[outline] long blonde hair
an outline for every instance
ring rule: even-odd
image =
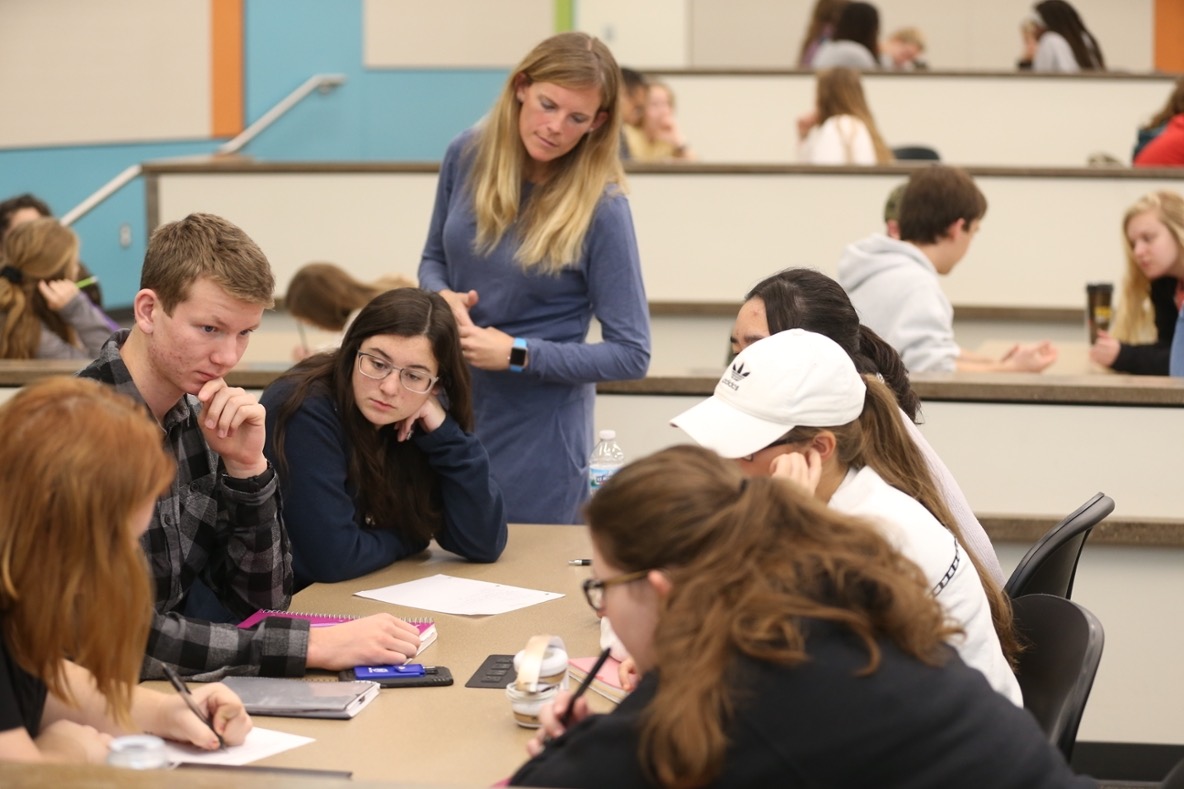
[[[1113,336],[1123,342],[1132,343],[1153,342],[1156,338],[1154,308],[1150,299],[1151,282],[1137,265],[1127,231],[1130,222],[1137,215],[1153,211],[1175,240],[1181,255],[1184,255],[1184,197],[1173,191],[1161,190],[1143,196],[1125,212],[1122,224],[1123,245],[1126,256],[1126,271],[1115,313]]]
[[[886,145],[876,125],[864,96],[858,71],[843,67],[820,70],[817,74],[817,99],[818,121],[820,125],[833,116],[849,115],[858,119],[865,125],[872,140],[877,162],[881,164],[891,164],[894,159],[891,149]]]
[[[72,704],[63,661],[69,659],[91,671],[113,717],[128,724],[132,692],[137,683],[146,646],[153,600],[146,565],[132,522],[134,512],[168,487],[176,465],[162,447],[160,429],[142,405],[102,384],[79,378],[47,377],[25,387],[0,408],[0,556],[0,628],[7,651],[22,669],[45,682],[50,692]],[[120,447],[119,460],[113,463],[112,447]]]
[[[39,281],[60,279],[72,276],[78,258],[79,242],[73,231],[51,218],[39,218],[12,228],[4,238],[4,262],[0,264],[18,272],[0,278],[0,312],[5,313],[0,331],[0,358],[19,359],[36,358],[39,349],[41,326],[45,325],[67,343],[77,345],[75,331],[45,301],[38,287]]]
[[[610,184],[624,190],[624,174],[619,155],[620,117],[619,94],[620,70],[609,49],[599,40],[584,33],[572,32],[549,37],[534,48],[510,75],[501,94],[473,141],[475,160],[469,182],[477,228],[475,251],[489,253],[510,232],[518,241],[515,259],[523,268],[553,275],[578,261],[597,204]],[[599,113],[606,113],[606,121],[582,137],[573,150],[554,162],[547,181],[535,185],[520,212],[522,184],[528,157],[518,129],[521,104],[515,96],[520,85],[548,82],[569,89],[598,88],[600,95]]]
[[[865,677],[878,669],[885,640],[923,664],[938,665],[943,661],[943,641],[958,632],[947,620],[918,567],[903,556],[872,525],[836,512],[780,479],[744,478],[737,466],[700,447],[674,446],[622,468],[589,502],[585,512],[595,546],[612,566],[625,572],[662,569],[672,582],[653,635],[655,664],[661,677],[656,695],[643,714],[639,749],[642,764],[656,786],[697,787],[711,782],[723,772],[728,743],[726,727],[734,707],[727,676],[740,656],[791,668],[810,660],[809,620],[833,623],[849,631],[868,659],[856,675]]]

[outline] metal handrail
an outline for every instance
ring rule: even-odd
[[[223,155],[237,152],[249,142],[314,91],[326,94],[346,82],[346,74],[318,74],[312,76],[239,134],[216,149],[214,154]],[[142,166],[138,164],[127,168],[105,184],[60,218],[61,225],[69,226],[139,176],[142,172]],[[160,162],[173,162],[207,158],[201,155],[154,160]]]

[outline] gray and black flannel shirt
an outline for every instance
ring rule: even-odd
[[[303,676],[308,648],[308,623],[302,620],[273,617],[251,630],[240,630],[235,624],[207,622],[178,614],[193,583],[199,578],[233,615],[245,618],[259,609],[288,609],[293,587],[290,546],[280,517],[280,496],[273,468],[249,480],[228,478],[219,456],[208,447],[198,423],[201,405],[195,397],[186,394],[165,416],[162,426],[166,450],[177,460],[177,473],[169,491],[158,500],[156,513],[142,539],[155,595],[155,610],[141,674],[143,679],[163,679],[162,664],[169,664],[183,674],[210,681],[226,675]],[[107,340],[96,360],[78,374],[99,381],[144,403],[119,352],[130,332],[123,330]]]

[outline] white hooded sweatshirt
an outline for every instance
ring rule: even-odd
[[[858,312],[861,322],[872,329],[899,352],[909,372],[953,372],[960,350],[953,335],[953,308],[940,286],[936,269],[926,256],[914,245],[878,233],[846,247],[838,266],[838,280]]]

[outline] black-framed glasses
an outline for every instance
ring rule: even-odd
[[[384,380],[393,372],[398,372],[401,385],[410,392],[420,394],[429,392],[434,384],[439,380],[438,376],[430,376],[426,372],[414,368],[398,367],[383,359],[363,351],[357,351],[359,371],[365,376],[374,380]]]
[[[784,437],[769,444],[758,451],[758,453],[771,448],[799,443],[807,439],[792,439]],[[742,460],[749,463],[753,462],[756,453],[755,453],[739,458]]]
[[[592,609],[598,613],[603,613],[605,588],[612,586],[629,583],[645,577],[650,572],[649,569],[628,573],[607,579],[588,578],[583,582],[582,587],[586,600]]]

